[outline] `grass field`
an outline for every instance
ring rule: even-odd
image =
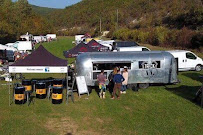
[[[21,135],[42,135],[47,134],[52,135],[80,135],[91,135],[110,134],[121,135],[126,134],[137,135],[148,135],[146,134],[155,135],[172,135],[176,134],[185,135],[201,135],[203,132],[203,111],[200,106],[192,101],[198,88],[201,86],[201,81],[198,77],[199,75],[203,75],[203,72],[194,72],[192,71],[188,72],[183,72],[179,73],[178,77],[182,83],[176,85],[160,86],[152,86],[147,89],[143,89],[138,92],[133,92],[132,90],[128,90],[126,95],[122,95],[120,100],[111,100],[109,92],[105,100],[99,99],[97,94],[94,90],[89,97],[85,94],[79,99],[77,93],[75,93],[75,103],[70,102],[67,104],[53,105],[51,103],[48,99],[34,99],[34,103],[29,106],[25,105],[17,105],[13,104],[9,107],[8,96],[8,86],[0,84],[0,135],[6,135],[10,134]],[[63,58],[63,50],[66,50],[72,47],[71,43],[72,37],[64,37],[51,43],[47,43],[43,44],[48,50],[58,57]],[[60,77],[64,77],[64,74],[25,74],[25,78],[29,78]],[[5,84],[5,82],[0,81],[1,84]]]

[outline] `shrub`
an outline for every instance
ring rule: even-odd
[[[139,31],[138,34],[138,42],[143,43],[147,43],[147,41],[149,37],[149,32],[141,31]]]
[[[198,33],[194,35],[191,40],[192,48],[201,48],[199,47],[203,46],[203,33]]]
[[[195,35],[195,32],[186,28],[185,26],[184,28],[180,30],[177,36],[177,45],[178,45],[183,48],[193,48],[192,45],[191,41],[193,36]]]

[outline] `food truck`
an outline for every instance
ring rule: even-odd
[[[136,52],[98,52],[84,53],[79,55],[76,60],[76,69],[75,71],[77,76],[84,76],[88,87],[95,86],[97,85],[97,76],[101,71],[101,69],[104,69],[105,74],[107,78],[112,71],[114,67],[119,67],[121,71],[124,67],[127,67],[128,69],[129,74],[128,79],[128,87],[137,86],[141,88],[146,88],[151,84],[171,84],[176,83],[178,82],[177,75],[177,63],[174,57],[170,53],[162,51],[138,51]],[[108,80],[106,83],[108,84]]]

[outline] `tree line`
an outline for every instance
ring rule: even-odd
[[[50,32],[53,32],[53,25],[45,18],[37,14],[33,11],[31,6],[28,2],[27,0],[18,0],[17,2],[13,2],[10,0],[0,0],[0,44],[4,44],[10,42],[16,42],[14,41],[18,40],[19,36],[28,32],[35,35],[39,35],[46,34]]]

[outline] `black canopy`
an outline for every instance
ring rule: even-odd
[[[93,39],[87,44],[90,48],[91,47],[95,49],[95,50],[102,51],[109,51],[109,48],[105,46],[104,46]]]
[[[93,49],[95,48],[90,47],[84,43],[81,43],[79,44],[73,48],[68,51],[64,51],[64,55],[66,58],[77,57],[79,54],[87,52],[97,52],[97,50]]]
[[[11,65],[12,66],[67,66],[67,61],[59,58],[53,55],[48,51],[41,45],[42,46],[40,46],[31,54],[26,57],[25,58],[25,59],[20,60]]]

